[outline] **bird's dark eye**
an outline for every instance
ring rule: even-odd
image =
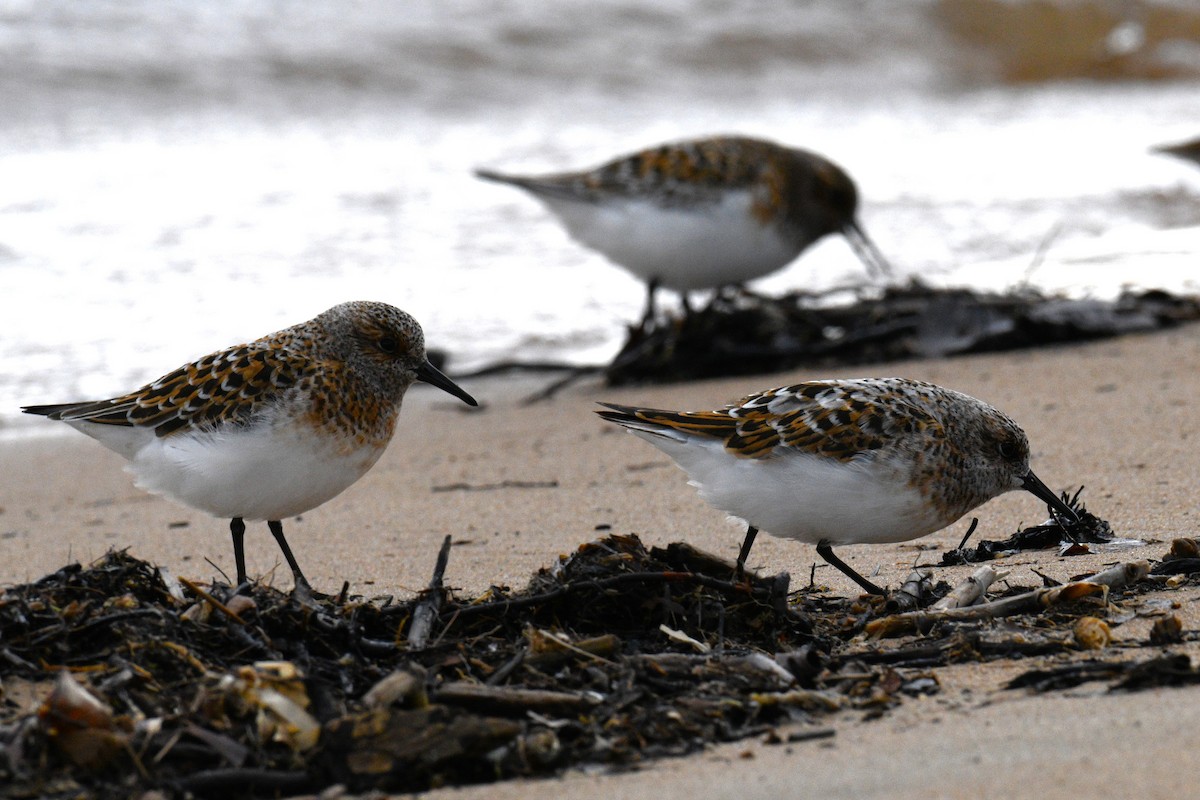
[[[1016,444],[1009,442],[999,442],[999,452],[1002,457],[1007,460],[1016,460],[1019,456],[1019,449]]]
[[[398,355],[400,347],[398,340],[394,337],[386,336],[378,340],[378,347],[385,353],[391,355]]]

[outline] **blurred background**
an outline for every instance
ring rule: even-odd
[[[830,0],[727,3],[714,0],[359,0],[334,4],[254,0],[0,1],[0,432],[29,430],[18,405],[106,397],[135,387],[203,353],[301,321],[344,299],[378,299],[401,306],[423,322],[430,346],[449,351],[452,372],[504,359],[598,362],[611,358],[644,302],[641,283],[572,241],[540,205],[520,192],[473,179],[477,165],[521,172],[584,168],[661,141],[718,133],[751,134],[818,151],[843,166],[860,185],[862,223],[901,274],[933,283],[999,289],[1026,281],[1048,291],[1111,298],[1126,284],[1195,293],[1200,282],[1200,168],[1151,149],[1200,136],[1200,6],[1192,0]],[[823,288],[862,279],[862,267],[841,237],[829,237],[755,288],[768,292]]]

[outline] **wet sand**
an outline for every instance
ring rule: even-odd
[[[1200,390],[1200,326],[1071,347],[814,373],[803,372],[656,387],[609,389],[583,382],[547,402],[528,404],[521,399],[539,383],[491,379],[464,385],[485,404],[478,413],[427,387],[410,394],[396,439],[375,470],[337,499],[284,526],[298,559],[316,588],[333,593],[348,579],[351,590],[368,596],[412,593],[426,583],[443,535],[455,538],[446,582],[469,594],[495,584],[523,586],[530,572],[604,531],[639,534],[649,545],[683,540],[733,558],[743,530],[704,504],[663,454],[595,417],[595,399],[703,410],[753,391],[809,378],[899,375],[928,380],[983,398],[1012,415],[1030,434],[1035,472],[1054,489],[1079,488],[1088,507],[1110,521],[1118,535],[1147,540],[1143,547],[1065,560],[1051,553],[1023,555],[1003,562],[1015,584],[1036,585],[1034,569],[1061,580],[1118,560],[1161,557],[1171,537],[1196,534],[1195,476],[1200,473],[1194,398]],[[668,798],[690,796],[953,797],[1000,793],[1016,797],[1135,791],[1146,797],[1183,796],[1191,761],[1187,746],[1200,716],[1200,689],[1169,689],[1110,696],[1099,683],[1049,697],[999,689],[1023,665],[1008,662],[941,668],[942,694],[910,702],[871,723],[843,713],[832,720],[834,739],[774,747],[755,740],[716,747],[695,757],[658,762],[632,774],[515,782],[434,793],[471,798],[586,796]],[[227,523],[140,492],[121,468],[122,460],[79,434],[10,441],[0,445],[0,584],[30,581],[75,560],[88,561],[116,546],[202,582],[233,568]],[[837,552],[859,571],[894,586],[914,563],[935,563],[966,531],[967,520],[909,544],[844,547]],[[1044,517],[1044,508],[1028,493],[1012,493],[978,508],[979,537],[997,539]],[[787,570],[801,586],[817,558],[811,546],[762,536],[750,564],[767,572]],[[263,524],[246,535],[248,569],[287,588],[291,578]],[[1197,631],[1199,588],[1186,587],[1163,596],[1179,603],[1186,631]],[[848,578],[819,562],[815,579],[840,595],[855,591]],[[1116,628],[1118,641],[1143,641],[1151,621],[1138,618]],[[970,571],[963,567],[938,570],[952,583]],[[1171,648],[1194,654],[1195,643]]]

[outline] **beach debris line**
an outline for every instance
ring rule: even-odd
[[[1107,602],[1147,572],[1145,562],[1118,565],[1088,578],[968,606],[971,593],[984,594],[993,569],[987,565],[954,589],[918,569],[904,583],[903,599],[834,596],[812,586],[793,591],[788,575],[735,574],[734,563],[683,543],[649,549],[634,535],[608,535],[537,571],[523,590],[493,587],[478,598],[459,597],[447,584],[453,547],[443,540],[429,588],[410,601],[316,594],[304,602],[268,586],[251,584],[247,595],[216,581],[203,587],[116,551],[89,567],[74,565],[0,595],[0,676],[7,700],[0,708],[0,783],[11,796],[127,797],[149,789],[200,796],[265,797],[343,786],[349,791],[423,791],[432,787],[554,773],[583,766],[617,769],[727,741],[798,742],[834,735],[840,719],[881,716],[909,697],[940,693],[939,666],[970,661],[1053,656],[1055,667],[1084,654],[1079,621],[1100,632],[1122,624]],[[1124,688],[1190,681],[1189,664],[1162,671],[1114,674]],[[1165,619],[1144,645],[1160,649],[1187,637],[1180,620]],[[1007,614],[1003,628],[993,625],[999,608]]]
[[[732,287],[718,291],[706,306],[678,316],[665,311],[628,327],[623,347],[608,365],[505,361],[454,376],[461,379],[512,372],[562,373],[562,377],[526,398],[529,402],[547,399],[580,378],[600,373],[609,385],[648,384],[774,372],[802,367],[813,368],[1019,349],[1094,340],[1130,333],[1164,329],[1200,319],[1200,296],[1178,295],[1162,290],[1124,291],[1116,300],[1074,299],[1045,294],[1026,286],[1000,293],[963,288],[933,288],[914,278],[906,285],[893,286],[874,294],[851,286],[820,293],[793,292],[776,298]],[[834,302],[843,295],[854,295],[849,302]]]
[[[776,372],[800,367],[814,368],[1020,349],[1093,340],[1131,333],[1164,329],[1200,319],[1200,296],[1178,295],[1162,290],[1124,291],[1116,300],[1074,299],[1045,294],[1026,286],[1000,293],[963,288],[933,288],[914,278],[908,284],[891,286],[881,291],[844,287],[821,293],[794,292],[776,297],[731,287],[717,291],[706,306],[679,315],[664,311],[630,326],[618,354],[606,365],[580,365],[571,363],[503,361],[454,376],[459,380],[511,372],[560,373],[561,377],[525,398],[529,402],[545,400],[577,380],[600,373],[608,385],[648,384]],[[844,295],[854,299],[837,302]]]
[[[1005,687],[1009,689],[1025,688],[1037,692],[1069,689],[1091,681],[1112,681],[1110,688],[1115,691],[1128,691],[1162,687],[1200,684],[1200,669],[1193,665],[1188,654],[1178,653],[1132,661],[1125,659],[1089,661],[1050,668],[1031,669],[1014,678]]]
[[[1001,294],[964,288],[938,289],[916,280],[870,295],[860,291],[850,303],[832,303],[829,298],[847,291],[818,294],[795,292],[775,298],[743,290],[717,292],[708,305],[681,316],[663,315],[629,328],[624,345],[604,371],[609,385],[679,381],[772,372],[796,368],[868,363],[1026,348],[1090,340],[1165,328],[1200,319],[1200,297],[1175,295],[1161,290],[1123,292],[1116,300],[1070,299],[1022,287]]]

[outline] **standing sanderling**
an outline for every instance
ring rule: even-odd
[[[817,553],[871,593],[884,592],[832,554],[832,545],[906,541],[940,530],[995,495],[1023,488],[1072,520],[1076,513],[1030,471],[1028,437],[1012,419],[981,400],[931,384],[899,378],[809,381],[763,392],[717,411],[683,412],[604,404],[608,409],[596,413],[626,428],[665,452],[685,471],[705,502],[749,523],[737,564],[740,573],[759,528],[775,535],[817,544]]]
[[[349,302],[333,307],[313,319],[256,340],[208,355],[124,396],[100,401],[23,407],[23,411],[64,421],[127,459],[138,487],[231,521],[238,585],[246,581],[243,541],[246,520],[266,521],[293,573],[297,589],[308,585],[285,539],[281,522],[325,503],[362,477],[381,456],[394,432],[404,394],[415,380],[427,382],[474,406],[477,401],[427,361],[422,328],[408,313],[379,302]]]
[[[747,137],[726,136],[670,143],[617,159],[592,170],[539,176],[512,176],[484,169],[475,171],[479,178],[515,185],[538,197],[561,221],[571,236],[648,283],[645,321],[654,317],[654,291],[661,285],[680,292],[687,308],[687,291],[741,284],[780,269],[826,234],[843,233],[872,276],[888,274],[891,268],[857,221],[858,192],[847,172],[818,154]]]

